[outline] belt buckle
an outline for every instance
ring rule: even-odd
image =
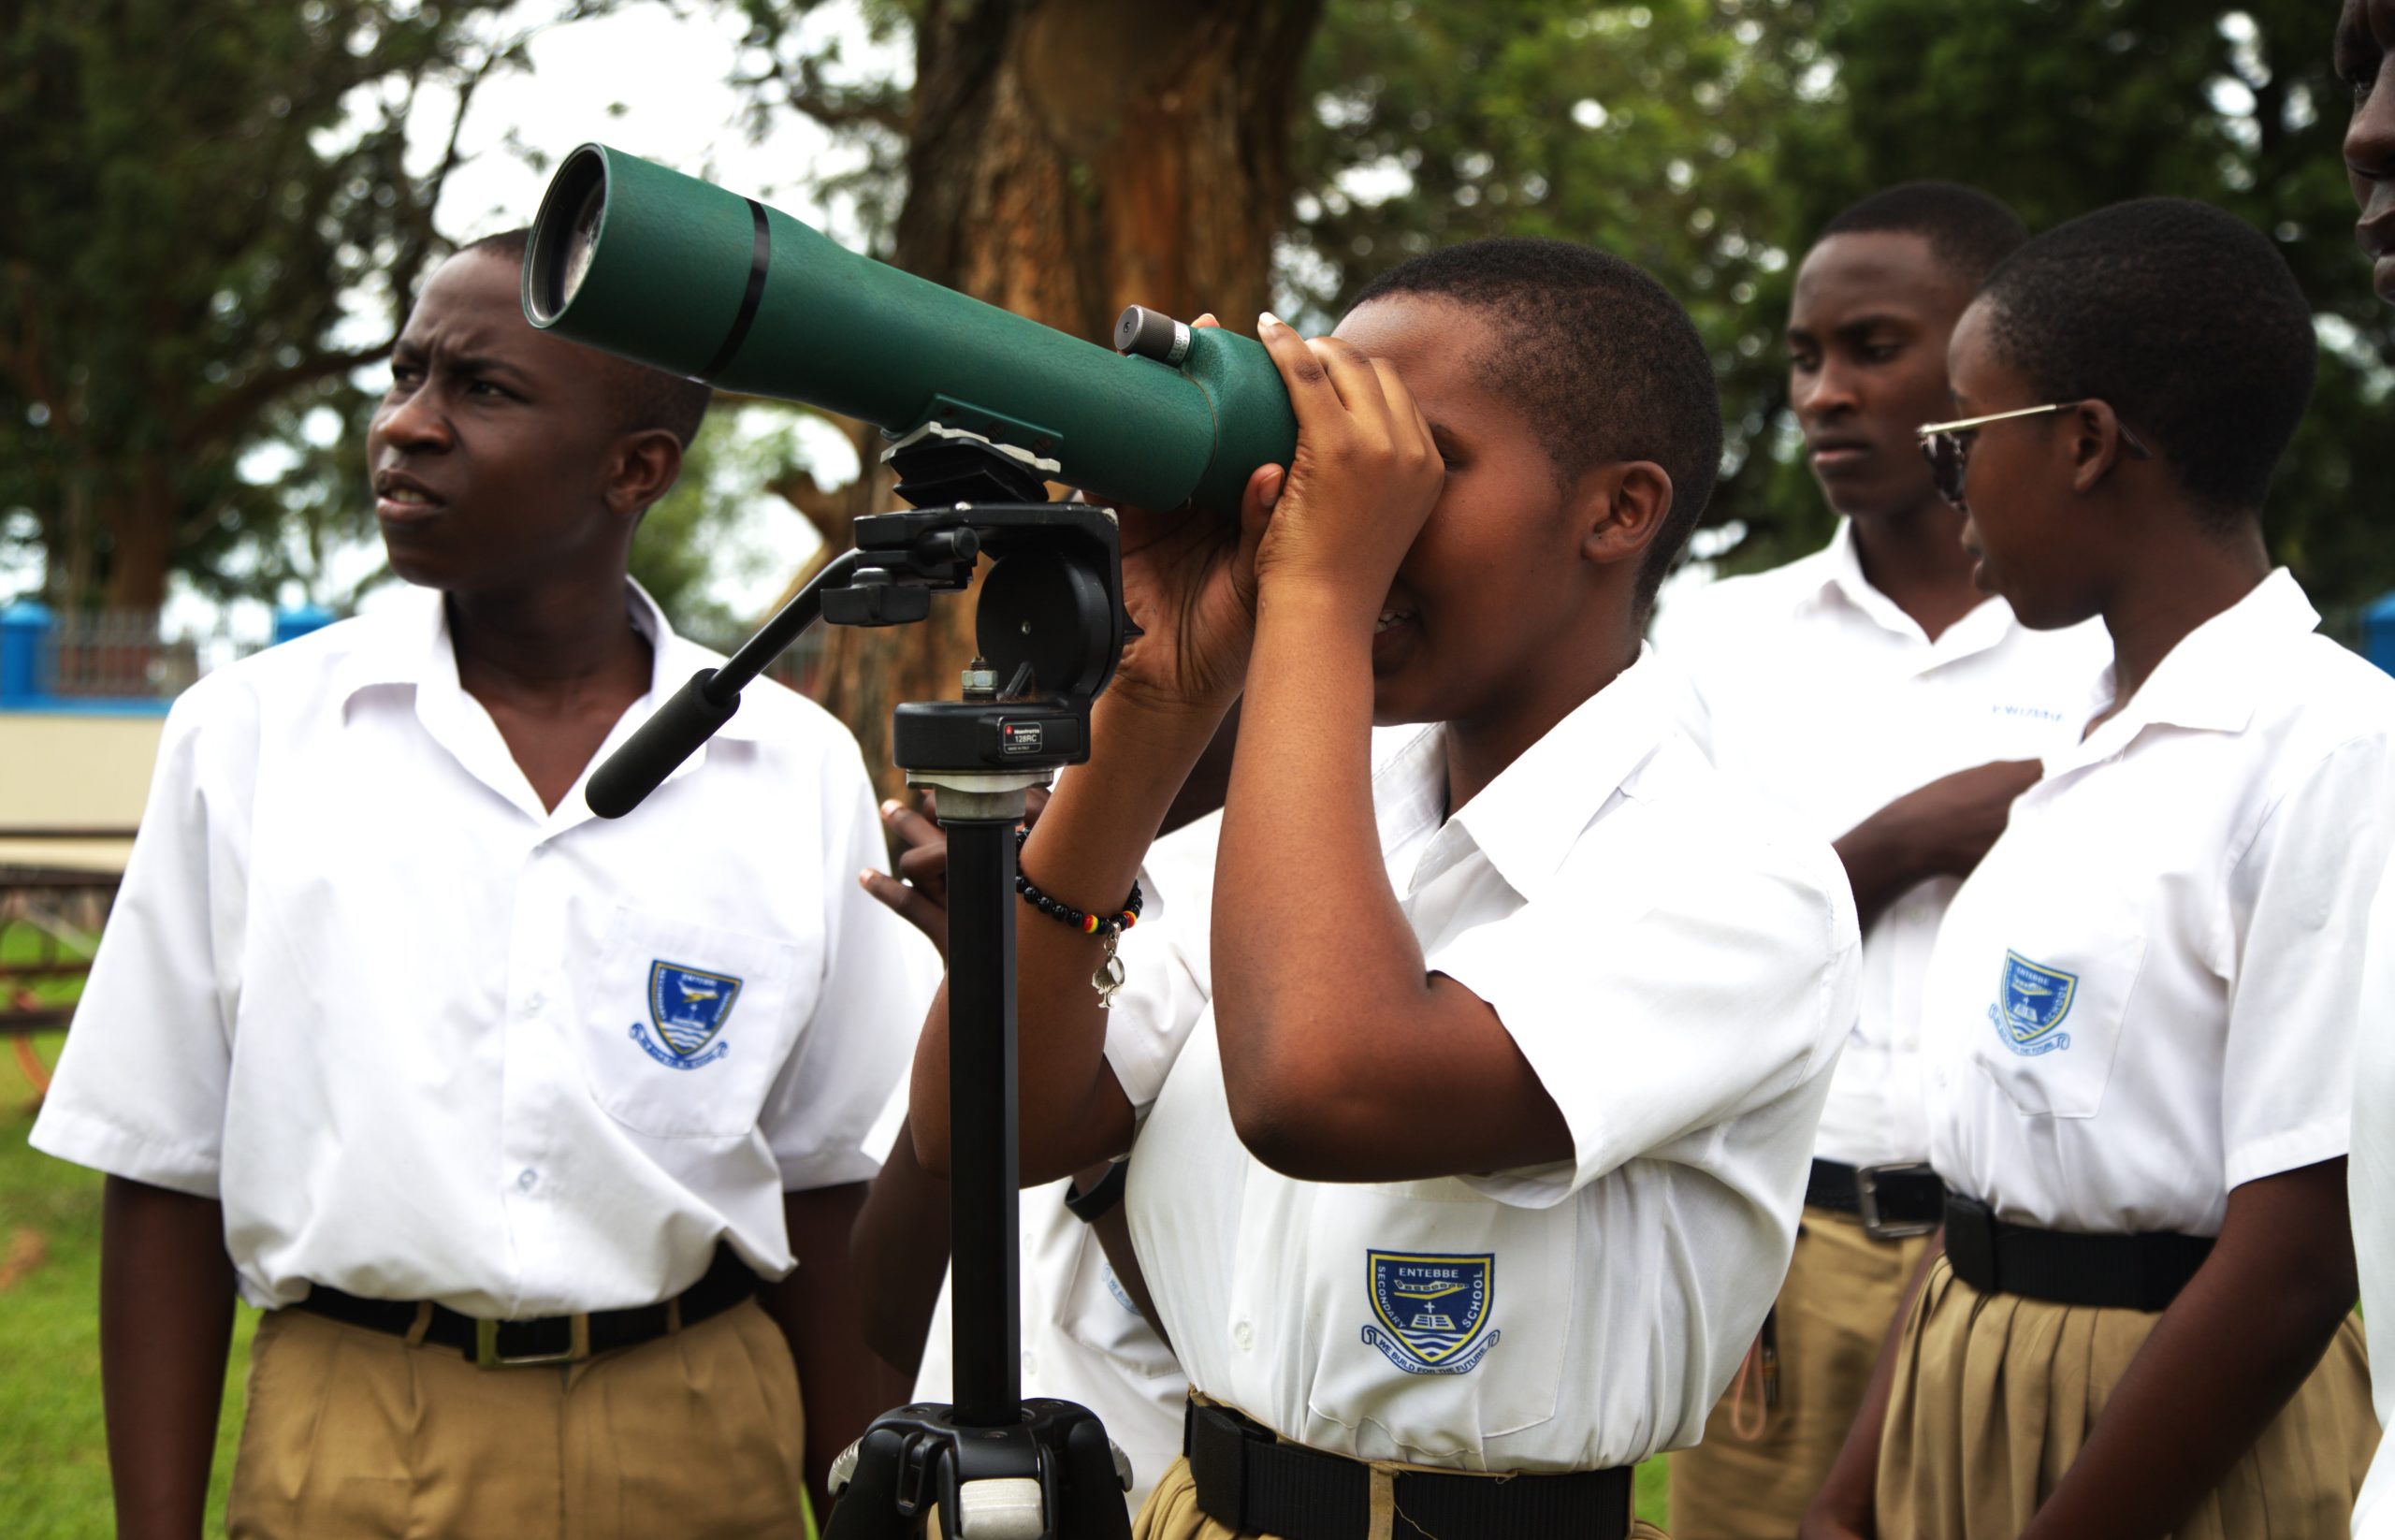
[[[1882,1218],[1879,1207],[1879,1184],[1884,1177],[1919,1177],[1936,1180],[1935,1168],[1924,1162],[1861,1166],[1856,1169],[1857,1212],[1867,1236],[1886,1242],[1929,1234],[1939,1228],[1942,1219],[1935,1217],[1924,1220],[1898,1220]]]
[[[570,1364],[587,1360],[590,1357],[588,1315],[576,1314],[567,1317],[570,1340],[564,1351],[524,1354],[501,1354],[499,1350],[500,1321],[477,1318],[475,1322],[475,1351],[472,1358],[478,1368],[490,1369]]]

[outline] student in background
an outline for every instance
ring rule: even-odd
[[[1658,653],[1687,670],[1692,685],[1690,730],[1721,770],[1836,842],[1863,918],[1862,988],[1817,1138],[1803,1222],[1781,1295],[1700,1445],[1672,1459],[1671,1497],[1675,1540],[1786,1540],[1828,1473],[1862,1400],[1881,1344],[1942,1213],[1922,1105],[1920,989],[1939,920],[1958,885],[2003,828],[2011,799],[2039,776],[2039,757],[2072,741],[2073,713],[2109,655],[2100,626],[2036,632],[1973,583],[1959,512],[1938,495],[1914,435],[1920,424],[1950,414],[1945,354],[1952,328],[1990,270],[2028,237],[2011,210],[1974,187],[1929,181],[1873,193],[1829,222],[1798,269],[1787,327],[1791,399],[1815,475],[1840,523],[1826,549],[1767,573],[1720,581],[1667,602],[1655,623]]]
[[[2178,199],[2148,199],[2106,209],[2037,238],[2001,266],[1956,327],[1949,355],[1956,419],[1923,429],[1947,494],[1962,504],[1981,580],[2039,630],[2102,618],[2114,663],[2076,717],[2079,740],[2056,752],[1946,913],[1923,996],[1933,1163],[1949,1188],[1942,1248],[1880,1359],[1871,1395],[1804,1534],[1934,1540],[2330,1540],[2343,1535],[2374,1441],[2347,1222],[2344,1163],[2364,912],[2395,819],[2395,682],[2326,637],[2294,576],[2271,565],[2259,522],[2272,473],[2309,400],[2316,348],[2310,308],[2272,242],[2225,212]]]

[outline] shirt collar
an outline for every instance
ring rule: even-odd
[[[2278,648],[2315,632],[2321,617],[2287,568],[2277,568],[2240,601],[2202,623],[2179,641],[2118,712],[2089,735],[2087,748],[2118,747],[2146,725],[2164,724],[2199,731],[2241,732],[2249,724],[2273,671]],[[2114,675],[2109,667],[2102,677],[2097,710],[2112,699]]]
[[[1999,598],[1989,596],[1932,640],[1911,616],[1869,580],[1864,569],[1851,518],[1841,517],[1829,545],[1820,554],[1821,582],[1798,592],[1798,605],[1842,603],[1882,629],[1922,647],[1921,667],[1934,667],[1990,649],[2018,627],[2009,604]]]
[[[1922,629],[1895,603],[1868,581],[1862,563],[1851,520],[1841,516],[1828,546],[1823,551],[1823,577],[1819,586],[1804,596],[1807,600],[1841,601],[1886,629],[1920,638]]]
[[[1475,850],[1526,899],[1535,898],[1550,884],[1579,835],[1630,777],[1676,728],[1662,671],[1668,667],[1643,647],[1638,661],[1560,720],[1436,831],[1418,862],[1410,885],[1416,890]],[[1437,821],[1444,799],[1444,725],[1427,730],[1388,760],[1375,778],[1374,800],[1386,848],[1393,849]]]
[[[392,602],[390,613],[379,618],[342,663],[338,690],[344,705],[362,690],[380,685],[398,685],[451,693],[460,689],[443,595],[438,589],[412,588]],[[652,671],[649,693],[628,713],[645,719],[700,669],[721,664],[721,657],[675,632],[658,604],[640,584],[626,578],[626,617],[652,645]],[[736,713],[715,736],[753,742],[761,729],[757,718]]]

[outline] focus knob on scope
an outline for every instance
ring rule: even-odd
[[[1147,357],[1178,368],[1189,353],[1192,338],[1191,327],[1159,312],[1138,304],[1126,308],[1118,319],[1114,334],[1114,348],[1119,354]]]

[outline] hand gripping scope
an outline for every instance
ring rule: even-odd
[[[1101,502],[1234,515],[1249,474],[1262,464],[1290,462],[1297,425],[1276,369],[1259,341],[1218,328],[1196,329],[1134,306],[1117,326],[1117,354],[844,249],[808,226],[756,201],[594,143],[568,154],[542,200],[523,270],[523,306],[531,324],[587,345],[739,393],[794,400],[874,424],[898,438],[933,421],[1056,464],[1051,475]]]

